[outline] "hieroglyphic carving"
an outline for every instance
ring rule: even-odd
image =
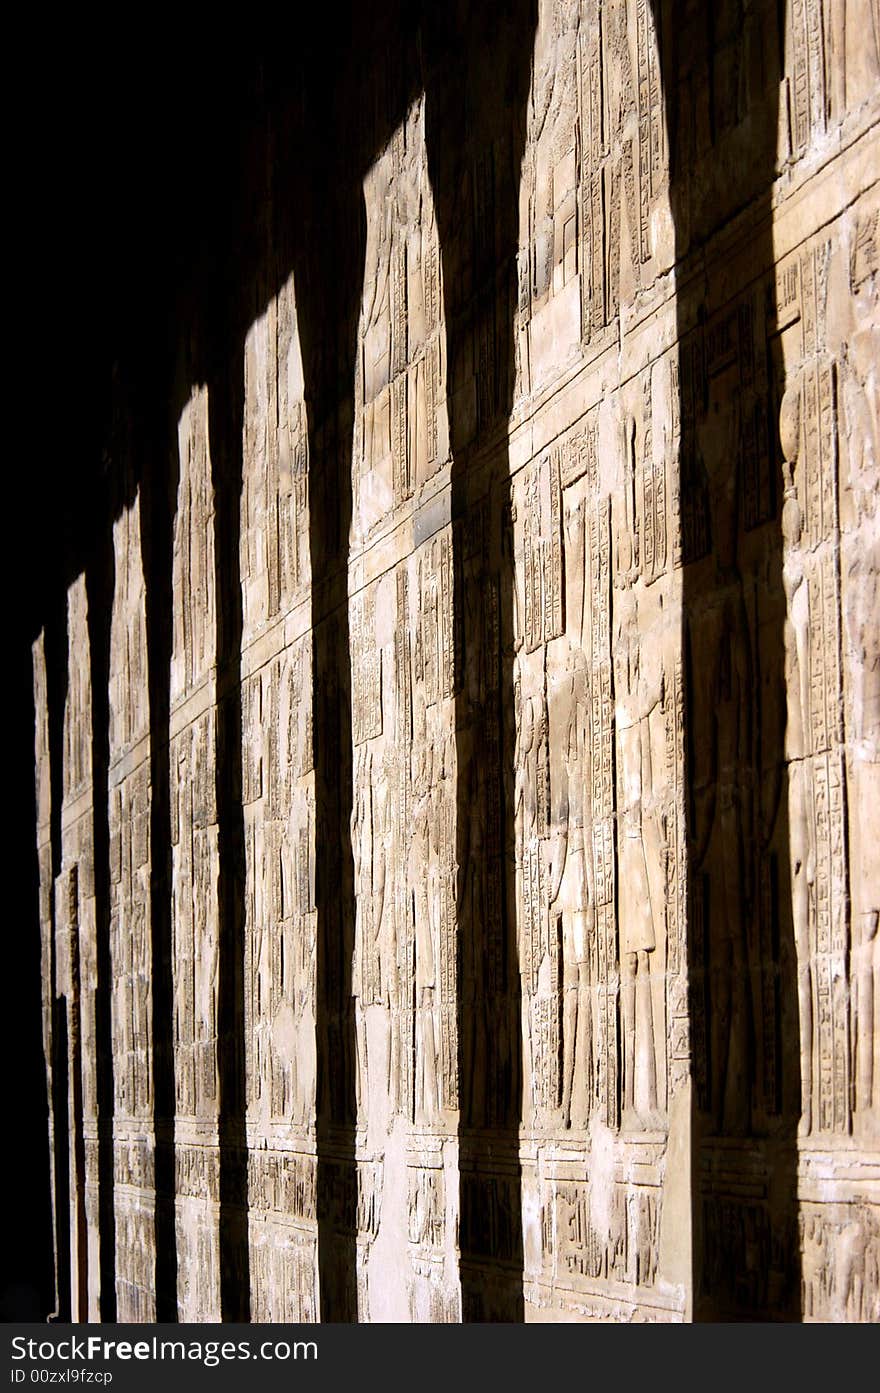
[[[378,775],[374,778],[371,751],[363,750],[357,759],[354,784],[354,804],[352,814],[352,836],[356,905],[355,938],[359,964],[354,992],[360,999],[363,1007],[382,1001],[382,925],[386,868],[384,854],[385,829],[382,824],[387,820],[387,780]]]
[[[141,743],[146,727],[145,690],[134,690],[136,675],[145,684],[145,662],[136,673],[127,668],[134,655],[146,654],[145,601],[139,508],[137,504],[114,528],[115,583],[110,630],[111,713],[116,698],[118,710],[110,720],[109,848],[110,950],[112,967],[111,1024],[113,1046],[115,1215],[118,1249],[117,1312],[120,1319],[155,1319],[155,1272],[149,1268],[153,1250],[153,1067],[150,1030],[152,959],[150,925],[151,898],[150,791],[148,752]],[[120,1228],[135,1231],[150,1257],[142,1258],[120,1245]]]
[[[217,1096],[216,1062],[218,909],[212,872],[218,853],[213,765],[214,761],[215,717],[213,708],[171,740],[173,954],[175,963],[175,1068],[178,1110],[181,1116],[208,1118],[215,1112]]]
[[[133,747],[148,730],[147,668],[144,582],[141,535],[142,528],[141,505],[137,503],[122,512],[113,527],[115,584],[111,624],[113,628],[112,642],[115,653],[126,658],[117,666],[112,666],[110,674],[110,744],[112,749],[119,751]]]
[[[445,362],[440,255],[425,149],[424,99],[414,101],[405,119],[369,172],[364,186],[368,211],[366,260],[356,373],[355,414],[355,538],[367,540],[384,522],[393,508],[409,500],[418,487],[433,476],[448,454],[448,429],[445,405]]]
[[[317,1320],[316,1283],[314,1244],[311,1234],[304,1236],[284,1222],[266,1222],[252,1229],[250,1263],[251,1307],[254,1319],[274,1322],[295,1321],[311,1325]]]
[[[643,268],[659,250],[653,215],[667,186],[663,103],[659,79],[659,58],[653,7],[645,0],[611,0],[604,4],[583,6],[578,44],[580,155],[580,233],[583,250],[581,281],[583,338],[585,342],[618,317],[622,295],[626,303],[642,281]]]
[[[118,1308],[128,1322],[155,1321],[155,1267],[153,1225],[154,1219],[152,1203],[143,1201],[130,1205],[117,1203],[116,1226],[117,1252],[125,1254],[125,1266],[116,1273],[116,1287]]]
[[[461,664],[460,650],[460,621],[456,620],[452,600],[455,581],[453,571],[454,559],[451,535],[445,533],[432,540],[428,552],[419,562],[419,611],[414,658],[416,679],[425,684],[425,700],[429,706],[455,693]]]
[[[561,956],[556,915],[551,920],[550,909],[551,882],[547,864],[551,826],[550,737],[545,668],[543,662],[536,676],[540,686],[533,694],[522,694],[522,682],[530,677],[525,671],[515,686],[516,743],[515,766],[514,819],[516,839],[517,897],[521,920],[519,955],[523,992],[530,1020],[532,1098],[536,1110],[553,1109],[559,1105],[559,1060],[561,1033],[559,1016]]]
[[[615,715],[617,786],[617,850],[619,941],[621,972],[621,1025],[623,1049],[622,1105],[625,1112],[653,1116],[658,1104],[655,1028],[651,988],[651,962],[660,943],[663,900],[657,881],[662,872],[661,835],[655,806],[651,754],[651,716],[665,701],[662,669],[651,671],[650,655],[642,641],[637,592],[625,570],[615,575],[614,624]]]
[[[850,1123],[850,1055],[847,996],[849,941],[846,827],[846,777],[843,752],[840,561],[836,442],[836,376],[834,364],[816,350],[823,327],[830,246],[822,244],[800,255],[793,311],[800,314],[799,361],[788,381],[780,415],[784,483],[783,534],[785,545],[783,577],[787,606],[786,668],[788,691],[787,747],[791,836],[793,910],[797,942],[801,1031],[802,1130],[848,1131]]]
[[[590,649],[591,679],[590,756],[593,785],[593,856],[597,927],[597,1089],[600,1108],[610,1128],[618,1125],[618,1058],[616,980],[618,965],[617,929],[615,907],[616,854],[615,847],[615,772],[611,630],[610,505],[606,499],[591,502],[589,524]]]
[[[434,920],[436,905],[430,883],[430,863],[432,850],[431,823],[431,795],[435,777],[433,744],[428,731],[425,707],[420,699],[417,703],[412,752],[410,837],[406,861],[407,896],[412,905],[413,923],[412,953],[413,1025],[415,1076],[413,1086],[413,1110],[416,1117],[434,1116],[438,1105],[437,1082],[437,1053],[434,1011],[437,948]]]
[[[426,98],[404,111],[396,76],[375,102],[383,132],[398,126],[364,179],[368,252],[354,378],[316,440],[319,457],[341,448],[353,386],[353,506],[349,574],[330,578],[349,599],[352,717],[334,673],[315,696],[329,712],[320,749],[328,784],[352,762],[353,904],[335,902],[324,967],[330,1055],[356,1048],[355,1164],[328,1156],[328,1192],[315,1195],[315,844],[340,835],[314,785],[305,392],[292,283],[263,304],[245,339],[241,515],[241,758],[243,865],[221,866],[242,889],[251,1316],[311,1321],[317,1313],[316,1220],[351,1218],[360,1317],[379,1311],[385,1278],[400,1267],[414,1319],[456,1319],[456,1226],[464,1205],[481,1208],[468,1240],[487,1257],[484,1292],[469,1296],[468,1316],[492,1313],[494,1272],[523,1263],[528,1316],[585,1320],[682,1314],[698,1273],[754,1317],[782,1307],[786,1244],[773,1193],[800,1186],[803,1308],[810,1319],[877,1319],[877,1248],[868,1154],[880,1111],[877,861],[870,811],[877,803],[876,368],[877,212],[865,194],[877,89],[876,0],[795,0],[784,22],[791,141],[766,208],[742,206],[720,241],[703,222],[719,181],[747,163],[726,137],[759,119],[773,60],[755,4],[720,6],[705,38],[659,44],[659,8],[640,0],[541,0],[521,166],[516,390],[505,440],[508,269],[499,265],[504,204],[520,169],[477,129],[445,196],[442,249],[428,177]],[[154,1316],[150,1036],[151,894],[169,892],[151,865],[155,771],[170,763],[179,1315],[216,1314],[218,1282],[217,786],[224,787],[215,696],[234,676],[215,672],[213,506],[206,397],[197,391],[182,415],[173,586],[170,742],[150,752],[146,657],[138,507],[114,521],[116,584],[111,645],[110,848],[118,1293],[123,1318]],[[49,830],[45,672],[39,691],[40,908],[46,969],[67,1001],[44,1003],[47,1042],[53,1008],[74,1052],[90,1055],[90,839],[73,825],[89,804],[90,718],[77,659],[62,733],[63,865],[53,867]],[[670,275],[663,99],[680,118],[676,271]],[[444,292],[456,301],[456,489],[449,488]],[[457,1174],[455,1133],[486,1132],[497,1174]],[[786,261],[750,261],[769,223]],[[273,248],[257,278],[257,300],[280,269]],[[692,1215],[700,1232],[684,1260],[676,1236]],[[349,1070],[327,1070],[336,1112]],[[84,1065],[82,1121],[88,1121],[95,1079]],[[523,1107],[509,1097],[522,1046]],[[82,612],[71,615],[70,645],[83,649]],[[95,1138],[84,1135],[85,1175],[95,1170]],[[803,1188],[814,1160],[823,1189]],[[802,1137],[792,1136],[799,1082]]]
[[[542,1247],[544,1261],[561,1280],[592,1283],[631,1284],[636,1287],[651,1288],[656,1281],[659,1255],[659,1235],[662,1194],[657,1188],[612,1183],[609,1196],[603,1199],[600,1218],[589,1182],[556,1181],[542,1208]]]
[[[181,416],[178,426],[178,443],[180,470],[174,533],[173,592],[174,639],[171,675],[172,702],[194,689],[207,675],[215,654],[215,617],[213,492],[208,436],[208,408],[207,391],[195,391]]]
[[[358,746],[382,733],[382,680],[381,651],[375,647],[375,593],[367,592],[356,597],[352,604],[350,627],[352,654],[352,699],[353,743]]]
[[[242,682],[242,796],[245,806],[263,797],[262,685],[261,673]]]
[[[303,727],[302,707],[310,701],[310,687],[297,685],[294,669],[302,670],[307,655],[302,643],[278,655],[248,681],[259,695],[260,727],[251,732],[251,750],[266,772],[259,797],[248,808],[245,824],[246,893],[244,1015],[248,1106],[253,1125],[268,1129],[283,1124],[296,1130],[308,1125],[313,1112],[315,1067],[309,1031],[313,1032],[314,924],[314,820],[308,775],[301,775],[300,735]]]
[[[527,651],[531,652],[541,644],[562,634],[564,623],[564,600],[560,465],[558,452],[554,451],[530,471],[525,488],[526,494],[523,505],[525,586],[524,615],[524,640]]]
[[[302,596],[310,578],[308,547],[308,436],[301,354],[293,280],[291,276],[269,303],[265,312],[251,327],[245,343],[243,474],[240,556],[243,588],[243,624],[246,638],[275,617],[286,613]]]
[[[561,676],[555,705],[560,713],[555,721],[551,716],[551,742],[562,758],[551,756],[553,834],[548,897],[551,917],[549,941],[550,1013],[555,999],[555,1012],[546,1023],[548,1060],[544,1107],[562,1106],[562,1127],[585,1126],[595,1102],[593,1007],[596,920],[592,854],[589,842],[590,810],[589,730],[590,698],[586,659],[579,644],[575,644]],[[583,537],[576,539],[569,549],[583,566]],[[580,512],[575,527],[582,523]]]
[[[598,475],[598,430],[597,413],[595,409],[587,415],[582,429],[565,441],[561,449],[560,472],[560,481],[562,488],[566,489],[586,474],[591,488],[595,488]]]
[[[655,10],[648,0],[636,0],[637,59],[638,75],[639,181],[639,248],[641,262],[649,261],[652,251],[650,221],[651,202],[659,191],[663,175],[663,111],[659,80],[658,54],[655,33]]]
[[[455,830],[451,798],[447,795],[440,808],[437,837],[440,853],[439,876],[439,982],[440,1004],[440,1103],[445,1109],[456,1110],[459,1105],[458,996],[459,991],[455,846]],[[454,771],[450,768],[445,771],[447,779],[451,780]]]
[[[527,393],[553,377],[578,349],[581,340],[582,292],[577,272],[584,255],[578,237],[578,86],[577,51],[579,16],[576,2],[550,5],[537,33],[520,192],[520,243],[518,257],[518,333],[516,346],[519,389]]]
[[[112,890],[111,933],[114,944],[114,981],[117,985],[114,1026],[114,1042],[117,1115],[141,1119],[148,1117],[150,1106],[150,1074],[143,1055],[147,1035],[150,968],[147,934],[147,847],[132,833],[136,824],[144,826],[148,816],[148,787],[145,772],[139,771],[111,794],[110,842],[118,838],[120,874],[116,894]]]
[[[691,1060],[691,1015],[687,984],[688,881],[686,855],[687,837],[685,791],[685,722],[683,661],[680,655],[674,663],[671,679],[671,692],[666,699],[666,782],[668,797],[662,816],[664,823],[667,970],[669,975],[669,1077],[670,1093],[675,1092],[686,1078]]]
[[[838,417],[841,508],[844,524],[841,552],[842,652],[845,715],[851,948],[850,964],[852,1037],[853,1127],[857,1133],[875,1134],[880,1118],[880,1069],[877,1062],[880,998],[880,866],[877,837],[873,834],[870,809],[876,805],[880,783],[880,637],[878,633],[878,568],[877,510],[880,437],[876,383],[878,268],[880,251],[878,210],[870,207],[859,215],[853,229],[848,278],[853,321],[838,361]]]
[[[414,977],[411,953],[412,927],[406,872],[406,850],[410,838],[412,796],[410,764],[413,733],[413,646],[410,633],[410,597],[407,570],[401,567],[395,576],[396,598],[396,620],[394,642],[395,706],[395,745],[394,790],[392,802],[393,844],[391,938],[388,954],[391,989],[391,1091],[395,1108],[409,1117],[412,1112],[413,1084],[412,1049],[412,1005],[414,990]],[[415,648],[418,654],[419,636],[417,631]],[[417,657],[414,672],[419,675]],[[421,585],[418,604],[421,610]]]
[[[411,1244],[432,1248],[442,1247],[445,1231],[445,1190],[443,1169],[436,1167],[409,1166],[408,1171],[409,1195],[409,1240]]]
[[[664,454],[657,458],[654,447],[652,385],[650,368],[643,375],[643,429],[640,478],[640,523],[638,534],[642,540],[640,560],[642,572],[649,583],[665,573],[667,557],[667,513],[666,460]]]
[[[581,160],[580,193],[581,235],[584,247],[581,280],[582,310],[582,334],[586,340],[605,325],[605,258],[604,249],[605,227],[604,188],[600,161],[605,151],[603,85],[603,9],[600,5],[592,21],[580,29],[578,46]]]
[[[315,1159],[300,1148],[312,1146],[316,1097],[315,990],[316,963],[314,766],[312,632],[302,632],[301,608],[311,580],[309,545],[309,427],[294,281],[289,277],[250,329],[245,344],[245,414],[242,503],[243,678],[241,683],[244,955],[242,1018],[248,1137],[247,1185],[251,1319],[314,1321],[317,1308]],[[265,635],[266,622],[280,621]],[[294,638],[284,631],[292,621]]]
[[[91,782],[90,734],[91,730],[91,699],[88,657],[89,648],[88,639],[85,581],[82,577],[68,590],[68,647],[70,655],[68,666],[63,732],[63,801],[70,804]]]
[[[825,35],[823,31],[823,0],[792,0],[788,10],[789,33],[787,46],[790,74],[789,78],[790,134],[791,153],[796,159],[805,153],[813,138],[824,131],[827,116]]]
[[[355,524],[365,537],[397,500],[394,486],[400,484],[401,459],[392,460],[393,441],[406,441],[392,419],[391,387],[393,376],[391,349],[390,288],[395,233],[393,210],[396,172],[395,147],[391,145],[370,171],[367,183],[367,201],[375,216],[368,219],[364,292],[359,339],[355,435],[356,454],[354,512]],[[398,407],[402,404],[399,391],[395,399]]]
[[[179,1139],[216,1148],[219,1102],[218,1035],[220,945],[219,838],[217,801],[218,731],[215,666],[217,660],[214,490],[209,442],[209,403],[206,389],[194,390],[178,422],[179,475],[172,575],[172,601],[176,619],[171,658],[171,713],[169,759],[169,804],[171,840],[170,886],[174,1084]],[[219,1265],[217,1216],[204,1196],[177,1205],[178,1299],[183,1319],[196,1310],[219,1312]],[[259,728],[262,694],[252,687],[243,699],[251,736]],[[242,781],[251,795],[260,779],[261,751],[255,750]]]

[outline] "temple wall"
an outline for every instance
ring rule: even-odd
[[[880,312],[880,18],[875,1],[790,0],[781,33],[773,5],[723,4],[698,43],[699,7],[620,0],[540,0],[523,135],[436,152],[447,110],[425,91],[396,111],[391,138],[362,168],[363,266],[351,375],[330,402],[316,390],[295,273],[266,278],[238,354],[240,484],[231,543],[218,523],[217,384],[194,383],[177,425],[166,745],[154,747],[141,502],[115,519],[109,701],[115,1288],[119,1319],[156,1319],[156,1126],[172,1128],[175,1306],[181,1321],[229,1317],[228,1283],[243,1283],[252,1320],[318,1321],[327,1283],[353,1284],[352,1319],[373,1320],[880,1319],[880,876],[871,820],[880,794],[880,636],[877,625]],[[62,739],[52,741],[54,647],[34,644],[40,901],[55,1203],[69,1206],[69,1252],[63,1262],[75,1319],[100,1316],[90,669],[85,583],[69,589]],[[175,1117],[160,1119],[153,1091],[156,850],[150,839],[155,760],[167,762]],[[331,457],[351,509],[336,575],[315,557],[315,509],[337,507],[322,473]],[[348,1273],[322,1260],[322,1233],[334,1228],[351,1239]],[[328,838],[348,857],[327,927]],[[238,584],[241,627],[230,652],[221,601]],[[332,650],[347,635],[332,684],[314,655]],[[235,1099],[230,1035],[242,1048],[243,1098]],[[53,848],[53,797],[60,797],[60,851]]]

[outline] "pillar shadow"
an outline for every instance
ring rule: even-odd
[[[501,545],[497,519],[509,494],[508,424],[513,401],[515,361],[514,329],[521,165],[526,136],[526,114],[537,13],[533,0],[511,4],[427,8],[422,22],[427,152],[439,233],[447,339],[447,400],[450,434],[454,591],[453,612],[458,640],[455,707],[457,778],[456,856],[459,869],[458,980],[459,1165],[460,1171],[459,1249],[463,1322],[524,1320],[522,1194],[519,1134],[523,1091],[521,988],[516,919],[505,851],[514,841],[511,791],[514,783],[513,562]],[[487,503],[472,496],[467,469],[476,449],[491,449],[493,491]],[[473,519],[482,509],[487,521],[482,544],[475,540]],[[468,876],[477,888],[468,894]]]
[[[214,495],[214,531],[217,633],[217,695],[215,761],[216,810],[219,848],[218,919],[217,1054],[219,1082],[218,1136],[219,1150],[219,1246],[221,1317],[224,1321],[250,1321],[250,1265],[248,1226],[244,988],[245,956],[245,852],[242,771],[241,649],[243,624],[240,558],[240,532],[243,459],[244,379],[243,334],[237,332],[229,337],[227,362],[208,383],[210,457]]]
[[[54,992],[50,982],[41,983],[42,959],[40,911],[40,884],[34,768],[35,706],[30,643],[14,634],[7,686],[14,729],[23,733],[11,741],[11,802],[17,811],[8,835],[9,863],[18,868],[13,907],[19,925],[5,976],[6,993],[2,1012],[6,1043],[6,1059],[15,1060],[15,1068],[8,1071],[8,1107],[27,1142],[15,1181],[15,1201],[7,1217],[7,1265],[0,1281],[0,1321],[43,1321],[54,1305],[52,1197],[46,1057],[44,1051],[44,1021],[50,1026]]]
[[[150,922],[152,1006],[151,1046],[153,1074],[156,1320],[169,1324],[178,1321],[177,1290],[178,1263],[175,1212],[175,1131],[176,1097],[174,1062],[174,1010],[170,793],[170,691],[173,636],[172,613],[173,542],[179,475],[175,419],[172,412],[161,430],[162,408],[148,408],[140,414],[141,458],[139,462],[142,552],[145,590],[145,616],[150,734]],[[157,373],[159,401],[168,400],[167,385]]]
[[[112,980],[109,806],[109,697],[111,626],[115,575],[115,562],[111,515],[107,509],[86,574],[92,716],[93,843],[95,912],[95,994],[94,1007],[96,1062],[98,1223],[99,1227],[99,1316],[103,1323],[116,1321],[116,1286],[114,1176],[113,1149],[114,1081],[112,1026]]]
[[[54,1127],[54,1149],[55,1244],[56,1260],[56,1304],[53,1318],[63,1324],[71,1320],[70,1191],[70,1142],[67,1122],[68,1098],[68,1032],[66,1002],[65,997],[55,997],[52,1006],[52,1098],[54,1118],[63,1117],[63,1123]]]
[[[701,7],[670,0],[654,0],[670,151],[677,284],[680,540],[683,587],[683,705],[685,728],[687,943],[692,1073],[692,1220],[695,1320],[795,1319],[799,1316],[800,1262],[797,1220],[797,1130],[800,1102],[796,959],[791,909],[784,739],[785,709],[780,467],[777,442],[779,366],[772,344],[775,321],[771,194],[776,171],[784,7],[775,0]],[[708,244],[725,223],[737,230],[721,255]]]
[[[293,225],[297,245],[292,253],[308,425],[311,586],[313,760],[315,775],[315,845],[317,1098],[316,1105],[318,1274],[321,1322],[356,1322],[359,1317],[357,1257],[358,1207],[356,1041],[352,978],[354,939],[354,879],[350,824],[352,808],[352,712],[347,569],[352,506],[351,475],[355,357],[366,240],[364,204],[355,151],[345,147],[344,128],[355,112],[343,95],[326,132],[309,124],[328,117],[321,102],[320,67],[306,79],[304,148],[311,152],[305,182],[298,185]],[[329,155],[337,139],[335,168]]]
[[[69,870],[65,888],[68,899],[68,929],[70,988],[68,999],[68,1026],[70,1050],[70,1104],[72,1113],[71,1142],[73,1158],[74,1192],[72,1219],[76,1236],[76,1270],[75,1277],[78,1319],[87,1319],[89,1302],[89,1261],[85,1189],[86,1177],[86,1153],[84,1129],[83,1051],[82,1046],[83,1022],[81,928],[80,864],[78,860]]]

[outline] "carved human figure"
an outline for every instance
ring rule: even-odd
[[[519,907],[519,961],[522,980],[523,1038],[526,1053],[523,1082],[538,1086],[540,1044],[532,1056],[532,1032],[536,1027],[531,1018],[535,1003],[541,954],[546,935],[548,906],[546,898],[547,880],[544,859],[546,849],[542,837],[546,829],[546,717],[544,699],[531,695],[522,696],[522,679],[518,675],[514,684],[515,725],[514,780],[514,815],[516,900]],[[529,1100],[524,1096],[522,1105],[527,1106]]]
[[[786,601],[785,640],[785,671],[787,702],[785,745],[789,793],[789,834],[793,917],[797,957],[798,1002],[800,1019],[801,1131],[808,1135],[812,1126],[813,1003],[810,924],[813,912],[816,858],[812,817],[813,799],[807,741],[809,723],[809,602],[801,549],[803,518],[795,483],[795,470],[799,452],[800,430],[800,389],[793,384],[783,397],[780,409],[780,439],[783,455],[784,500],[782,513],[783,559],[783,587]]]
[[[359,442],[356,437],[353,482],[354,487],[353,534],[354,541],[363,541],[393,506],[394,500],[389,455],[390,444],[387,401],[382,411],[383,394],[391,378],[391,264],[394,233],[395,191],[395,168],[393,155],[387,151],[370,170],[367,197],[370,213],[366,226],[365,272],[360,321],[356,389],[360,397],[358,408],[362,411],[363,457],[357,458]]]
[[[643,654],[643,640],[638,627],[638,604],[631,569],[619,569],[615,577],[613,654],[618,782],[618,899],[623,1047],[623,1112],[647,1120],[657,1107],[656,1050],[650,976],[650,956],[658,946],[657,926],[662,909],[652,888],[649,862],[655,867],[661,864],[660,830],[653,808],[653,782],[649,718],[664,699],[662,665],[653,673]]]
[[[393,829],[389,799],[389,776],[393,771],[392,756],[387,748],[377,760],[373,783],[373,851],[372,880],[374,952],[377,964],[377,998],[387,1004],[390,999],[394,957],[392,896],[388,893],[390,884],[389,868],[392,858]]]
[[[429,893],[430,878],[432,789],[434,781],[434,752],[427,728],[426,714],[423,702],[419,701],[416,707],[416,726],[412,754],[412,809],[411,832],[407,863],[409,887],[413,905],[415,940],[416,1062],[416,1108],[424,1116],[433,1116],[438,1108],[434,1000],[436,981],[434,942],[433,907]]]
[[[358,960],[354,967],[353,991],[356,996],[363,991],[364,959],[367,954],[367,945],[364,940],[364,925],[370,920],[370,899],[369,871],[372,860],[371,833],[371,776],[372,764],[368,747],[362,746],[357,753],[352,810],[350,819],[355,892],[355,939],[358,946]]]
[[[575,648],[583,651],[585,639],[583,631],[586,571],[584,550],[585,546],[585,506],[582,500],[567,503],[564,516],[565,589],[565,611],[567,630]]]
[[[406,841],[408,806],[403,799],[396,807],[389,799],[384,843],[383,914],[384,981],[390,1014],[389,1068],[388,1080],[389,1094],[397,1110],[405,1110],[403,1057],[411,1047],[405,1037],[405,1008],[409,999],[407,988],[407,969],[408,953],[407,934],[408,878]],[[397,788],[401,774],[408,782],[411,754],[408,741],[387,752],[388,772]]]
[[[359,1109],[366,1101],[366,1026],[363,1007],[371,1003],[372,956],[373,950],[373,910],[372,889],[373,839],[371,795],[372,761],[369,748],[362,745],[357,756],[351,824],[355,895],[355,951],[352,974],[352,991],[356,1044],[356,1073],[355,1090]]]
[[[461,752],[462,766],[466,771],[468,797],[464,816],[463,841],[458,883],[457,920],[463,940],[463,975],[459,987],[463,1008],[463,1032],[461,1044],[464,1060],[462,1111],[468,1123],[485,1118],[486,1081],[485,1066],[487,1046],[487,1010],[483,976],[483,964],[474,960],[473,949],[480,926],[486,923],[485,862],[484,850],[486,809],[478,755],[471,749]]]
[[[587,790],[589,693],[585,657],[580,650],[575,648],[569,670],[568,715],[563,753],[564,789],[554,836],[549,904],[562,915],[563,1005],[562,1117],[564,1127],[587,1125],[594,1093],[591,993],[591,960],[595,953],[595,910],[591,848],[585,821],[585,799]]]
[[[516,863],[521,875],[526,847],[535,830],[535,789],[537,748],[537,730],[533,699],[529,695],[523,699],[521,679],[517,678],[514,685],[515,718],[516,726],[514,764],[514,824],[516,840]],[[523,903],[522,895],[518,893],[518,902]]]
[[[440,1053],[439,1074],[435,1087],[435,1105],[449,1107],[452,1083],[448,1076],[448,1060],[454,1056],[454,1068],[458,1068],[457,1053],[448,1036],[444,1041],[444,1032],[452,1028],[447,1016],[445,1021],[438,1011],[438,1005],[448,1008],[453,1002],[443,996],[443,984],[449,980],[449,974],[458,977],[454,937],[456,929],[453,907],[449,901],[451,875],[455,857],[454,832],[454,784],[450,784],[455,766],[455,734],[448,730],[445,737],[439,731],[435,737],[433,763],[433,780],[429,793],[429,899],[433,909],[434,923],[437,935],[435,942],[437,983],[432,991],[430,1004],[432,1036],[435,1051]],[[451,955],[451,962],[443,955]]]

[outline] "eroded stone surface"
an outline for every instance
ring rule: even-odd
[[[173,1248],[171,1303],[184,1321],[229,1316],[235,1284],[252,1319],[313,1321],[346,1289],[349,1320],[679,1320],[701,1315],[876,1321],[880,1315],[880,883],[872,819],[880,797],[878,604],[878,38],[877,4],[791,0],[780,37],[773,5],[723,6],[707,50],[692,7],[627,0],[540,0],[535,33],[501,35],[498,71],[517,42],[535,48],[527,100],[485,140],[477,118],[458,149],[434,148],[446,112],[434,86],[391,108],[391,137],[360,166],[364,231],[350,380],[326,388],[293,272],[265,297],[240,346],[240,499],[230,510],[210,384],[194,384],[176,430],[165,747],[152,704],[146,597],[143,501],[116,518],[109,667],[108,883],[112,979],[114,1284],[119,1319],[155,1319],[161,1242]],[[53,1136],[69,1130],[67,1201],[73,1317],[100,1315],[92,722],[86,585],[70,588],[61,777],[50,780],[50,689],[44,640],[34,646],[45,1041],[52,1084],[63,1052],[64,1099],[54,1088]],[[153,1025],[157,895],[167,900],[172,998],[162,1062]],[[167,856],[151,844],[156,749],[167,764]],[[240,634],[221,612],[236,554]],[[242,1041],[242,1097],[224,1060],[230,1031]],[[173,1120],[153,1093],[156,1064],[173,1079]],[[53,866],[51,790],[61,794],[61,866]],[[172,1182],[156,1201],[156,1150],[173,1157]],[[332,541],[333,460],[347,535]]]

